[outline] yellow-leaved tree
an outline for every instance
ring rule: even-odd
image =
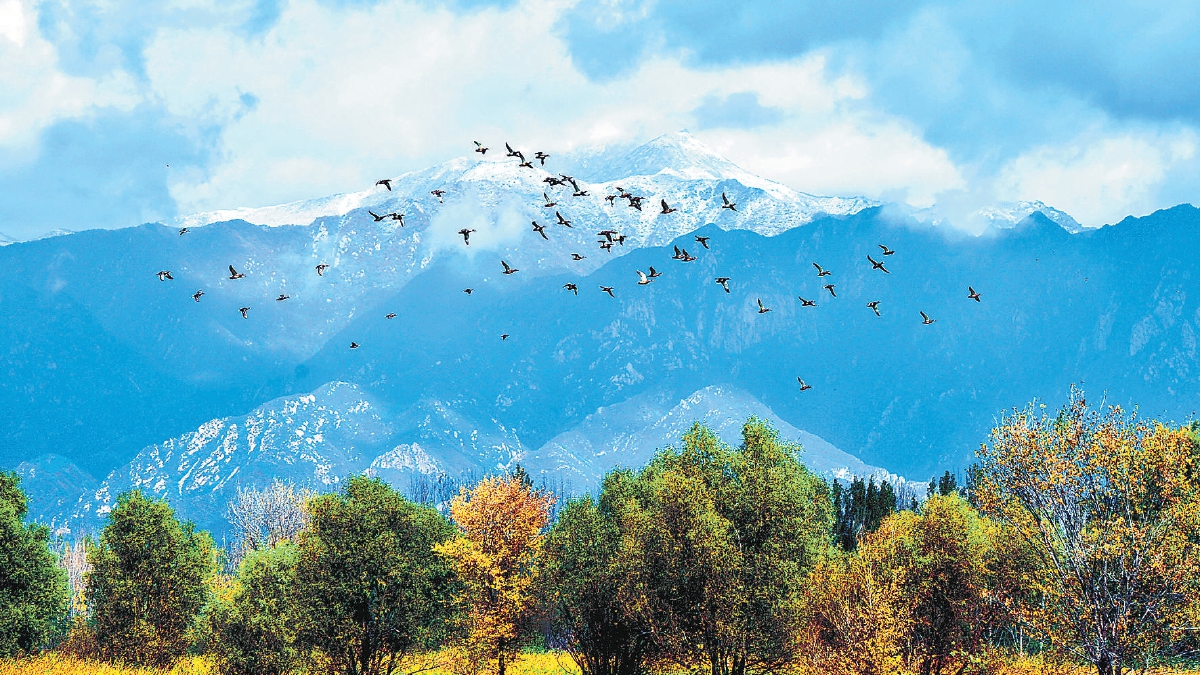
[[[464,489],[451,501],[450,513],[462,536],[436,545],[435,550],[448,559],[458,578],[466,625],[465,635],[455,649],[459,671],[471,673],[491,668],[501,675],[519,651],[532,626],[534,601],[535,562],[543,541],[543,530],[549,522],[554,497],[533,488],[522,472],[514,476],[487,478],[470,491]]]
[[[1197,483],[1200,449],[1191,430],[1142,419],[1114,407],[1101,411],[1088,408],[1084,394],[1073,388],[1069,403],[1055,416],[1040,414],[1031,406],[1006,416],[980,451],[981,466],[975,495],[985,512],[1010,524],[1036,552],[1046,580],[1044,604],[1021,607],[1022,618],[1048,640],[1094,665],[1100,675],[1120,675],[1129,665],[1144,665],[1180,626],[1200,564],[1200,487]]]

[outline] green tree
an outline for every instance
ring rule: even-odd
[[[697,424],[683,437],[683,449],[661,451],[639,475],[625,503],[622,530],[637,564],[632,566],[633,582],[642,594],[633,605],[653,628],[657,639],[685,663],[702,662],[713,675],[737,675],[778,670],[796,659],[794,642],[800,626],[801,594],[806,574],[826,552],[832,525],[832,511],[824,482],[806,470],[798,459],[799,447],[780,442],[776,432],[760,419],[751,418],[743,428],[743,445],[733,450],[707,429]]]
[[[284,541],[272,547],[252,550],[239,564],[235,591],[229,601],[216,607],[211,615],[216,654],[221,672],[235,675],[277,675],[292,671],[299,663],[300,654],[296,644],[298,611],[295,591],[298,556],[296,547],[291,541]]]
[[[190,643],[190,631],[208,599],[207,581],[217,572],[212,538],[205,532],[196,531],[193,524],[179,522],[167,502],[145,497],[139,490],[121,494],[97,542],[89,542],[87,556],[91,569],[85,583],[95,636],[102,657],[128,663],[164,666],[185,653]]]
[[[605,477],[602,502],[598,504],[589,497],[569,501],[544,543],[540,588],[543,605],[554,641],[567,651],[585,675],[633,675],[644,672],[654,646],[651,633],[628,608],[632,590],[628,582],[628,558],[622,548],[622,539],[611,497],[620,492],[619,483],[631,479],[627,471],[616,471]]]
[[[45,526],[23,523],[27,512],[26,494],[20,489],[18,474],[0,471],[0,658],[33,652],[46,646],[57,634],[64,620],[70,595],[65,571],[59,568],[49,547],[49,531]]]
[[[888,481],[882,481],[877,487],[873,476],[865,485],[860,477],[855,476],[848,487],[843,488],[840,481],[834,479],[831,490],[833,510],[835,519],[833,534],[835,541],[844,551],[853,551],[862,535],[875,531],[886,517],[897,511],[897,496],[893,487]]]
[[[323,652],[337,671],[350,675],[389,674],[412,653],[437,647],[446,636],[453,611],[450,589],[452,579],[449,567],[432,547],[453,537],[455,530],[436,510],[411,503],[380,480],[357,476],[351,478],[339,493],[316,496],[308,502],[310,521],[308,528],[300,533],[296,566],[296,605],[299,609],[298,646]]]

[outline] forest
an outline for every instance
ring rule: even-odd
[[[839,675],[903,674],[1180,672],[1195,668],[1200,626],[1200,426],[1144,418],[1116,407],[1094,406],[1076,389],[1058,412],[1035,403],[1003,414],[964,476],[946,472],[918,494],[882,480],[828,480],[805,469],[802,448],[784,441],[764,420],[749,419],[735,448],[699,424],[643,467],[610,471],[596,494],[570,498],[535,482],[520,468],[458,486],[427,482],[404,493],[371,476],[351,476],[336,492],[318,493],[279,482],[260,489],[239,489],[227,510],[235,541],[220,548],[211,535],[177,519],[169,504],[133,491],[120,496],[102,531],[76,542],[55,542],[44,525],[29,522],[17,475],[0,472],[0,675],[37,672],[391,675],[574,672],[582,675],[824,673]]]

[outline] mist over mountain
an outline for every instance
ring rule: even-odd
[[[502,158],[454,160],[367,191],[275,207],[200,214],[171,227],[153,224],[113,231],[89,231],[0,247],[7,275],[0,289],[0,409],[0,467],[22,467],[42,519],[87,530],[123,488],[138,487],[168,497],[197,522],[215,523],[233,487],[279,476],[315,486],[332,485],[351,472],[370,470],[399,485],[416,473],[502,470],[516,463],[587,490],[613,465],[637,466],[699,419],[735,443],[741,422],[751,413],[771,420],[787,438],[803,442],[806,462],[829,475],[896,473],[915,480],[968,464],[1001,410],[1041,397],[1056,406],[1072,382],[1081,384],[1095,397],[1180,419],[1194,414],[1200,382],[1196,345],[1200,314],[1193,288],[1200,211],[1185,205],[1096,230],[1078,231],[1044,203],[997,207],[991,228],[977,237],[861,199],[814,197],[748,174],[681,133],[640,146],[563,159],[589,197],[542,182],[550,173]],[[602,199],[619,188],[646,197],[641,211]],[[625,234],[624,243],[599,251],[596,232],[609,229]],[[404,221],[375,220],[369,213],[404,212]],[[697,258],[693,263],[671,260],[676,245]],[[663,275],[640,286],[636,270]],[[722,192],[737,204],[737,212],[720,208]],[[890,273],[873,270],[867,255],[884,262]],[[532,231],[531,220],[547,226],[547,240]],[[968,284],[981,293],[982,303],[967,299]],[[814,261],[833,273],[818,280]],[[660,214],[660,198],[679,212]],[[501,259],[521,271],[504,276]],[[728,294],[713,280],[730,276]],[[229,264],[247,276],[229,280]],[[467,246],[457,230],[474,229]],[[877,299],[881,317],[865,306]],[[556,210],[573,224],[557,225]]]

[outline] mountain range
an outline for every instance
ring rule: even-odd
[[[1200,384],[1196,347],[1200,310],[1191,288],[1200,212],[1186,205],[1090,231],[1042,203],[996,207],[981,237],[865,199],[815,197],[749,174],[680,132],[637,147],[564,160],[588,197],[544,183],[551,167],[518,168],[515,160],[489,156],[455,160],[360,192],[276,207],[220,212],[114,231],[90,230],[0,247],[6,277],[0,286],[0,408],[0,467],[20,467],[39,518],[76,531],[94,529],[118,492],[135,486],[168,497],[189,517],[215,528],[232,487],[282,477],[319,487],[333,485],[349,473],[368,470],[401,486],[415,474],[496,471],[520,464],[586,491],[613,465],[637,466],[699,419],[732,441],[750,414],[770,419],[786,438],[802,442],[808,465],[828,475],[883,475],[916,479],[965,466],[1002,411],[1040,397],[1056,405],[1073,382],[1112,402],[1179,419],[1193,415]],[[619,190],[646,196],[641,211],[602,198]],[[616,230],[626,238],[606,253],[595,244],[601,230]],[[654,266],[662,276],[640,286],[636,272]],[[375,220],[370,213],[404,213],[404,221]],[[675,248],[687,249],[694,262],[672,260]],[[531,230],[531,220],[547,226],[546,240]],[[521,271],[503,275],[501,259]],[[662,215],[659,199],[679,211]],[[247,276],[230,280],[229,264]],[[738,206],[722,210],[722,193]],[[713,279],[730,277],[728,293]],[[819,279],[813,262],[832,272]]]

